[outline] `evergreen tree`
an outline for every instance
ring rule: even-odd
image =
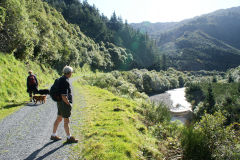
[[[207,96],[206,97],[205,101],[205,105],[207,113],[212,114],[214,113],[215,99],[212,88],[212,87],[211,83],[208,88]]]
[[[215,76],[213,76],[212,82],[215,83],[217,82],[217,77]]]
[[[161,65],[161,69],[165,71],[167,70],[167,61],[166,63],[167,59],[166,61],[166,55],[164,53],[162,56],[161,62],[162,60]]]
[[[133,66],[137,66],[137,68],[143,67],[147,67],[153,65],[155,52],[157,51],[156,46],[153,40],[149,38],[149,36],[138,31],[134,29],[126,22],[124,23],[121,17],[118,17],[114,11],[110,19],[102,14],[100,14],[98,9],[94,6],[89,5],[87,1],[85,0],[82,2],[75,0],[67,1],[69,0],[44,0],[54,6],[57,10],[61,12],[66,20],[70,23],[78,25],[82,32],[86,35],[92,38],[95,42],[99,43],[103,42],[106,44],[107,42],[112,43],[123,48],[126,48],[127,54],[132,54],[134,61]],[[116,53],[112,55],[117,55]]]
[[[230,83],[234,82],[234,80],[232,74],[230,74],[228,78],[228,83]]]
[[[114,11],[108,23],[108,27],[112,30],[117,31],[119,31],[121,27],[121,20],[120,22],[116,15],[115,11]]]

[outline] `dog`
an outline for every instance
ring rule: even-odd
[[[50,93],[51,92],[47,89],[40,89],[42,90],[38,90],[38,94],[45,95],[49,95]]]
[[[44,95],[35,95],[33,96],[33,100],[35,103],[36,105],[38,101],[43,104],[44,103],[46,102],[46,97],[48,96]]]

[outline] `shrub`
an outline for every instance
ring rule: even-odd
[[[153,125],[165,122],[165,121],[169,122],[171,118],[171,116],[170,112],[169,107],[165,105],[160,103],[161,104],[147,103],[142,103],[142,107],[141,107],[143,111],[142,113],[145,118],[145,122],[149,125]]]
[[[120,76],[120,72],[116,71],[113,72],[105,74],[101,74],[96,76],[84,77],[85,80],[91,85],[97,86],[101,88],[106,89],[112,92],[112,93],[126,97],[126,96],[132,98],[142,98],[146,99],[147,97],[144,93],[140,93],[137,89],[133,84],[126,81]]]
[[[187,88],[186,89],[186,97],[189,102],[193,102],[192,106],[193,105],[194,106],[198,105],[198,103],[202,101],[202,99],[203,101],[205,97],[202,89],[199,83],[189,83]]]
[[[181,144],[183,149],[183,159],[188,160],[208,160],[206,159],[210,160],[211,158],[208,148],[207,144],[207,140],[203,134],[199,131],[194,129],[193,126],[189,126],[191,127],[185,127],[182,132]]]
[[[0,7],[0,31],[3,27],[3,25],[5,21],[6,14],[6,10],[2,7]]]
[[[219,160],[232,159],[236,159],[236,157],[239,152],[237,148],[237,143],[238,145],[239,141],[235,135],[233,130],[232,130],[231,126],[225,127],[224,124],[226,120],[226,119],[221,112],[217,112],[213,114],[215,115],[206,114],[202,117],[201,121],[195,124],[193,128],[187,128],[183,130],[182,137],[182,143],[184,159],[197,159],[197,157],[200,159],[214,159]]]

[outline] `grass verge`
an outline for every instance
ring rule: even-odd
[[[84,85],[79,82],[74,82],[74,100],[75,98],[74,104],[73,121],[79,121],[73,125],[73,129],[77,138],[82,139],[83,143],[79,143],[73,147],[74,155],[80,155],[74,158],[84,158],[90,160],[117,160],[134,159],[138,160],[151,158],[156,159],[162,159],[162,154],[157,150],[156,139],[152,137],[146,127],[139,119],[141,115],[136,112],[139,105],[138,102],[116,96],[109,92],[109,91],[92,86]],[[83,98],[86,100],[84,102],[79,100]]]
[[[26,86],[26,81],[28,74],[28,70],[32,69],[34,73],[37,77],[39,82],[39,89],[46,88],[48,88],[47,84],[48,85],[52,83],[54,78],[57,76],[57,72],[51,69],[39,64],[32,62],[28,62],[28,65],[23,62],[16,60],[13,55],[6,54],[0,53],[0,88],[1,86],[0,93],[0,120],[11,114],[23,106],[29,99]]]

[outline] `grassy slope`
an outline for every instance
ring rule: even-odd
[[[156,159],[161,159],[161,154],[157,151],[157,147],[155,144],[155,139],[151,137],[146,128],[139,119],[140,115],[134,111],[139,105],[138,103],[130,100],[118,97],[114,95],[108,91],[99,88],[86,85],[82,85],[79,83],[74,83],[75,91],[75,100],[73,116],[73,120],[79,119],[79,111],[81,111],[84,116],[80,123],[74,127],[75,133],[78,138],[83,137],[83,147],[82,154],[85,158],[89,160],[106,159],[117,159],[121,160],[130,159],[146,159],[146,157],[150,155]],[[78,153],[82,150],[80,142],[78,145],[74,146],[75,153],[81,155]],[[84,105],[78,100],[82,98],[81,96],[83,96],[85,100],[85,107],[83,108],[79,107]]]
[[[0,87],[1,85],[0,94],[0,120],[19,109],[21,106],[25,104],[28,99],[29,101],[26,85],[26,79],[28,75],[28,70],[32,69],[34,73],[37,77],[39,82],[39,89],[44,88],[48,88],[47,84],[48,85],[53,82],[53,78],[57,76],[57,75],[56,71],[50,69],[35,63],[30,62],[30,63],[26,65],[26,64],[15,59],[14,56],[1,53],[0,54]]]

